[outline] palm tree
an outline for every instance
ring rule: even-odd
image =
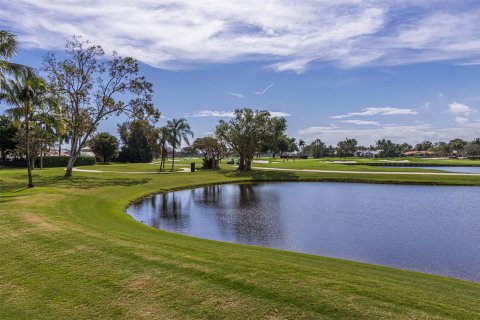
[[[168,141],[171,145],[173,150],[172,153],[172,171],[174,170],[175,152],[176,147],[181,145],[182,141],[186,142],[188,145],[190,144],[188,138],[190,135],[193,139],[193,133],[190,128],[190,127],[185,118],[179,119],[173,119],[168,121],[166,126],[170,132]]]
[[[64,123],[58,113],[56,109],[51,107],[56,107],[56,104],[52,104],[46,109],[40,108],[37,114],[32,117],[31,120],[34,121],[38,128],[35,137],[31,137],[34,139],[37,139],[39,143],[40,163],[40,168],[43,169],[43,156],[46,147],[53,145],[57,138],[59,134],[63,134]],[[35,158],[39,153],[35,153],[32,158]]]
[[[53,105],[54,101],[49,95],[47,86],[44,79],[34,74],[31,69],[27,69],[24,73],[16,74],[13,79],[8,79],[0,83],[0,101],[4,101],[13,107],[6,111],[11,114],[17,124],[23,123],[25,134],[25,150],[28,174],[28,188],[33,187],[32,170],[32,164],[30,150],[30,123],[33,119],[37,111],[48,105]]]
[[[164,126],[165,127],[158,128],[158,140],[161,157],[160,170],[163,170],[165,167],[165,161],[168,155],[167,146],[167,144],[170,138],[170,131],[168,127]]]
[[[6,82],[6,74],[17,74],[20,72],[24,72],[28,67],[8,61],[11,58],[16,54],[17,48],[17,42],[14,35],[9,32],[4,30],[0,30],[0,83]]]
[[[302,149],[306,144],[304,140],[300,139],[298,142],[299,149]]]

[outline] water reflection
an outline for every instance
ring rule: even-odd
[[[194,236],[226,241],[267,246],[274,246],[279,247],[284,241],[283,221],[280,215],[278,195],[274,192],[256,193],[254,184],[236,184],[234,185],[216,185],[182,191],[166,193],[148,197],[141,203],[136,203],[129,208],[128,213],[138,220],[153,227],[174,232],[186,233]]]
[[[153,196],[131,206],[128,211],[135,219],[160,229],[210,239],[264,246],[360,261],[451,276],[480,282],[480,204],[480,187],[448,187],[380,185],[294,182],[290,183],[238,184],[211,186]]]

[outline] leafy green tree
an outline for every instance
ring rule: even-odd
[[[12,152],[16,148],[17,142],[16,137],[18,129],[15,126],[13,122],[9,117],[5,116],[0,116],[0,157],[5,163],[7,154]]]
[[[326,144],[319,139],[315,139],[309,146],[309,155],[313,157],[314,158],[319,158],[324,157],[328,155],[327,148]]]
[[[262,142],[259,151],[263,153],[271,153],[273,157],[284,152],[288,149],[288,137],[284,134],[287,127],[285,118],[277,117],[272,117],[269,121],[269,131]]]
[[[268,111],[254,111],[248,108],[234,110],[234,116],[228,121],[220,120],[216,128],[216,136],[227,143],[233,150],[239,154],[239,165],[238,170],[246,171],[251,170],[251,164],[255,153],[260,151],[263,146],[270,141],[272,133],[276,135],[276,126],[279,122],[273,119]]]
[[[401,156],[403,152],[408,150],[411,149],[411,146],[407,144],[402,144],[402,145],[394,143],[390,140],[382,139],[383,140],[378,140],[376,144],[376,148],[379,152],[378,156],[381,157],[396,157]]]
[[[357,140],[353,138],[346,138],[346,139],[337,143],[337,155],[341,157],[347,157],[354,156],[355,153],[357,149]]]
[[[172,171],[174,170],[175,152],[176,148],[180,146],[183,141],[189,145],[189,138],[194,136],[188,123],[184,117],[180,119],[173,119],[168,121],[166,126],[170,133],[168,141],[172,147]]]
[[[434,144],[430,141],[424,141],[416,145],[415,148],[416,151],[428,151],[432,149],[433,149]]]
[[[479,158],[480,156],[480,138],[477,138],[464,147],[464,151],[466,156],[470,158]]]
[[[433,150],[437,153],[443,156],[445,156],[449,155],[452,151],[452,150],[449,144],[445,142],[438,142],[430,149]]]
[[[277,147],[278,145],[278,149],[280,156],[283,156],[283,153],[287,152],[288,153],[292,153],[296,151],[298,151],[298,147],[296,143],[295,142],[296,139],[292,137],[288,137],[287,135],[282,135],[278,140]]]
[[[132,121],[123,123],[119,126],[118,131],[123,144],[118,159],[123,162],[142,163],[147,163],[153,161],[154,149],[156,146],[156,142],[158,138],[158,133],[152,125],[145,120],[136,119]]]
[[[459,155],[463,153],[465,147],[468,143],[468,142],[462,139],[457,138],[452,140],[448,143],[454,154]]]
[[[131,57],[121,57],[115,51],[109,59],[104,58],[104,51],[100,46],[92,45],[87,41],[83,41],[80,37],[74,37],[66,46],[66,59],[58,62],[53,54],[47,55],[44,62],[44,68],[52,85],[57,93],[64,100],[64,118],[70,138],[71,150],[65,176],[69,178],[72,174],[73,166],[81,151],[96,130],[100,122],[114,115],[127,114],[133,118],[158,120],[160,114],[155,108],[152,102],[153,86],[143,76],[139,76],[139,63]]]
[[[119,143],[118,139],[114,136],[106,132],[104,132],[96,135],[90,140],[89,144],[92,151],[97,157],[102,159],[104,163],[113,158],[117,155],[119,147]]]
[[[214,137],[208,136],[207,137],[199,138],[195,139],[191,147],[192,150],[199,152],[203,155],[204,168],[211,169],[217,169],[220,159],[224,157],[225,153],[227,152],[226,147],[220,140]]]
[[[34,74],[32,70],[28,69],[24,73],[16,74],[14,79],[8,79],[1,84],[0,91],[0,101],[4,101],[13,107],[7,110],[13,117],[18,124],[22,123],[25,131],[25,153],[27,162],[28,180],[28,188],[33,187],[32,168],[32,159],[30,151],[30,127],[32,119],[41,109],[48,113],[47,109],[55,108],[56,104],[56,100],[50,94],[46,83],[44,79]]]

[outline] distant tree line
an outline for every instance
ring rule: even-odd
[[[317,158],[326,157],[340,157],[363,156],[378,157],[382,158],[387,157],[401,157],[406,155],[423,156],[460,157],[476,158],[480,158],[480,137],[470,141],[466,141],[458,138],[445,142],[442,141],[438,142],[424,141],[413,146],[407,143],[398,144],[386,139],[378,140],[375,145],[368,146],[359,146],[356,139],[351,138],[347,138],[338,142],[336,146],[327,146],[321,139],[316,139],[307,145],[303,140],[299,140],[300,156]]]

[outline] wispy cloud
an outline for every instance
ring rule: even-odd
[[[419,113],[414,109],[402,108],[383,107],[377,108],[373,107],[371,108],[365,108],[360,112],[353,112],[341,115],[332,116],[331,119],[341,119],[356,116],[368,116],[381,115],[385,116],[404,115],[415,115]]]
[[[234,112],[230,111],[217,111],[207,110],[203,110],[194,113],[190,115],[188,114],[185,116],[196,117],[232,117],[234,116]]]
[[[239,98],[242,98],[246,95],[239,93],[238,93],[227,91],[226,93],[232,96]]]
[[[380,124],[379,122],[375,121],[369,121],[353,119],[351,120],[344,120],[340,121],[340,122],[348,124],[361,125],[379,126]]]
[[[235,112],[231,111],[225,111],[205,110],[201,110],[203,111],[199,111],[192,114],[188,114],[185,116],[190,117],[196,117],[194,118],[201,117],[233,117]],[[271,111],[269,111],[272,117],[287,117],[292,115],[290,113]]]
[[[23,46],[45,49],[62,49],[67,38],[74,34],[81,35],[103,46],[107,51],[118,50],[120,54],[133,56],[150,65],[165,69],[179,69],[206,62],[232,62],[250,60],[263,61],[277,71],[288,71],[303,72],[316,62],[332,63],[344,67],[352,67],[368,65],[392,65],[422,62],[451,60],[456,64],[476,64],[480,59],[480,23],[480,7],[474,0],[467,5],[452,1],[369,1],[347,0],[308,1],[272,0],[268,1],[246,0],[241,2],[210,0],[201,1],[181,0],[141,0],[137,1],[117,0],[54,1],[50,0],[0,0],[0,24],[18,34]]]
[[[257,95],[262,95],[266,93],[270,88],[274,86],[273,82],[272,84],[269,85],[262,90],[260,91],[255,92],[254,94]]]

